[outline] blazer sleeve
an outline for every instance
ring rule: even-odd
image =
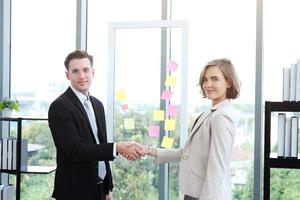
[[[217,114],[210,118],[210,132],[211,136],[210,147],[208,158],[207,168],[205,181],[202,188],[200,199],[207,200],[213,200],[222,199],[222,193],[223,195],[222,189],[224,186],[224,180],[228,173],[230,160],[233,147],[235,131],[235,126],[233,121],[228,114],[221,113]]]
[[[157,148],[157,156],[156,160],[157,164],[169,162],[173,162],[180,161],[182,152],[182,149],[167,149]]]

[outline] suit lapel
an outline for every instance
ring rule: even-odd
[[[91,132],[92,134],[92,128],[87,115],[85,110],[82,104],[76,95],[72,90],[70,87],[67,89],[67,93],[73,103],[74,103],[75,107],[76,107],[80,110],[86,121]],[[94,138],[94,137],[95,136],[91,137]]]
[[[208,117],[211,112],[211,110],[209,110],[201,114],[194,126],[192,130],[191,131],[191,135],[190,133],[189,139],[192,138],[193,135],[198,131],[202,124],[204,120]]]
[[[101,121],[102,123],[102,118],[101,114],[102,115],[99,108],[96,107],[95,104],[94,100],[92,96],[90,96],[90,98],[93,108],[95,115],[96,121],[98,132],[98,138],[100,142],[100,143],[104,143],[105,139],[104,138],[105,136],[103,134],[103,130],[102,132],[103,129]]]

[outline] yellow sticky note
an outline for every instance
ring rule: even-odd
[[[117,91],[116,95],[116,99],[119,101],[122,101],[126,99],[127,98],[126,91],[124,90],[121,90]]]
[[[167,77],[165,82],[165,86],[171,86],[169,87],[174,86],[176,85],[177,77],[173,75],[171,75]]]
[[[164,136],[162,141],[161,146],[162,147],[169,149],[172,148],[173,142],[174,144],[174,139],[166,136]]]
[[[124,121],[124,128],[127,129],[134,129],[135,127],[135,125],[134,118],[125,118]]]
[[[167,131],[174,131],[175,130],[176,122],[174,119],[167,119],[165,120],[164,129]]]
[[[158,111],[154,111],[153,114],[153,120],[156,121],[163,121],[164,119],[164,111],[162,110],[156,110]]]

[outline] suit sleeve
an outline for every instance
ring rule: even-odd
[[[202,189],[200,199],[203,200],[215,200],[222,199],[222,195],[223,193],[221,188],[224,188],[224,184],[226,184],[224,180],[228,173],[230,160],[233,147],[235,131],[235,126],[233,121],[228,115],[224,114],[215,114],[210,120],[210,132],[211,136],[210,147],[208,158],[208,161],[205,181]]]
[[[182,152],[182,149],[167,149],[157,148],[157,156],[156,160],[157,164],[163,163],[172,162],[180,161]]]

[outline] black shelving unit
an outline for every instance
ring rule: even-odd
[[[16,176],[16,199],[19,200],[21,196],[20,194],[21,180],[21,173],[40,174],[48,174],[56,170],[56,166],[28,166],[26,171],[22,170],[21,169],[21,149],[22,129],[22,123],[24,120],[31,121],[45,121],[48,119],[44,118],[36,118],[16,117],[0,117],[0,121],[14,122],[17,123],[17,140],[16,169],[14,170],[0,169],[0,173],[4,173],[13,174]]]
[[[272,102],[266,101],[265,104],[265,139],[264,144],[265,142],[264,151],[264,200],[270,200],[270,172],[271,168],[283,168],[300,169],[300,159],[279,158],[271,156],[271,113],[274,112],[300,112],[300,102]]]

